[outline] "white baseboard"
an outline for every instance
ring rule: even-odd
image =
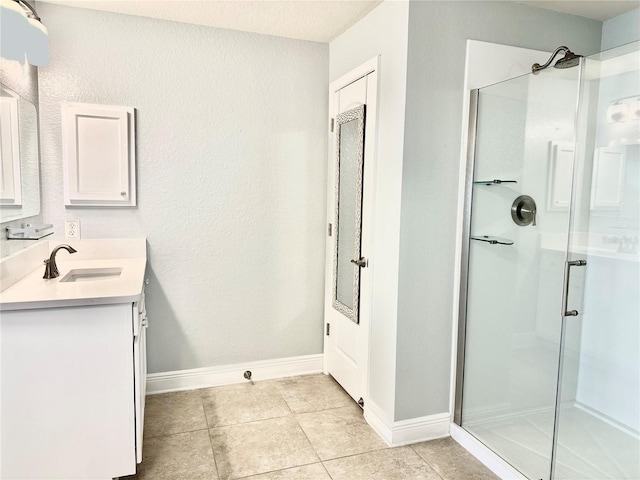
[[[450,416],[448,412],[405,420],[392,422],[383,415],[380,408],[370,400],[365,403],[364,412],[365,418],[374,431],[391,447],[396,447],[439,438],[449,436]]]
[[[502,459],[461,427],[451,422],[450,427],[451,437],[488,468],[499,477],[504,480],[528,480],[523,475]]]
[[[387,445],[392,446],[393,434],[393,422],[386,418],[381,409],[369,399],[365,402],[364,409],[364,418],[371,427],[382,439]]]
[[[393,440],[393,447],[401,446],[434,439],[447,437],[450,433],[450,429],[451,415],[447,412],[443,413],[426,416],[400,421],[394,423]]]
[[[197,389],[239,383],[247,382],[243,375],[248,370],[252,372],[251,379],[255,381],[301,375],[321,373],[323,368],[323,354],[310,355],[221,366],[155,373],[147,375],[147,394],[156,394],[176,391]]]

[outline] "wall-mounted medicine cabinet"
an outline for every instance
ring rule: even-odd
[[[128,207],[136,205],[135,144],[135,109],[131,107],[68,103],[62,105],[62,138],[64,173],[64,194],[66,206],[81,206],[106,207],[123,206]]]

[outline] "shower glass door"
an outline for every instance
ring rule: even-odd
[[[572,182],[580,68],[557,70],[550,68],[536,75],[530,74],[478,90],[473,179],[469,181],[470,211],[466,297],[461,309],[466,317],[461,417],[461,426],[527,477],[533,479],[549,479],[551,471],[562,325],[561,310],[571,211]]]
[[[553,479],[627,480],[640,478],[640,127],[640,44],[635,43],[587,58],[582,79],[576,174],[569,256],[570,261],[587,261],[585,266],[572,267],[569,280],[568,310],[577,309],[579,315],[565,316],[560,386],[561,400],[558,411],[553,472]]]

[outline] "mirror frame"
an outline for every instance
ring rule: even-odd
[[[39,137],[38,110],[35,105],[30,102],[4,83],[0,81],[0,87],[8,97],[18,98],[18,133],[20,157],[20,177],[22,198],[19,204],[0,203],[0,224],[37,216],[41,211],[40,175],[40,152]],[[27,129],[24,123],[25,121],[26,109],[30,109],[29,114],[33,114],[35,123]],[[31,158],[25,158],[28,154]]]

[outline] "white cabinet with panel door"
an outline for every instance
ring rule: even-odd
[[[135,129],[135,109],[131,107],[69,103],[62,106],[62,136],[64,179],[65,206],[136,206]]]
[[[1,391],[0,416],[2,427],[0,478],[23,479],[107,479],[134,474],[142,458],[142,436],[146,375],[146,313],[143,292],[135,303],[76,306],[25,310],[3,311],[0,319],[1,373]]]

